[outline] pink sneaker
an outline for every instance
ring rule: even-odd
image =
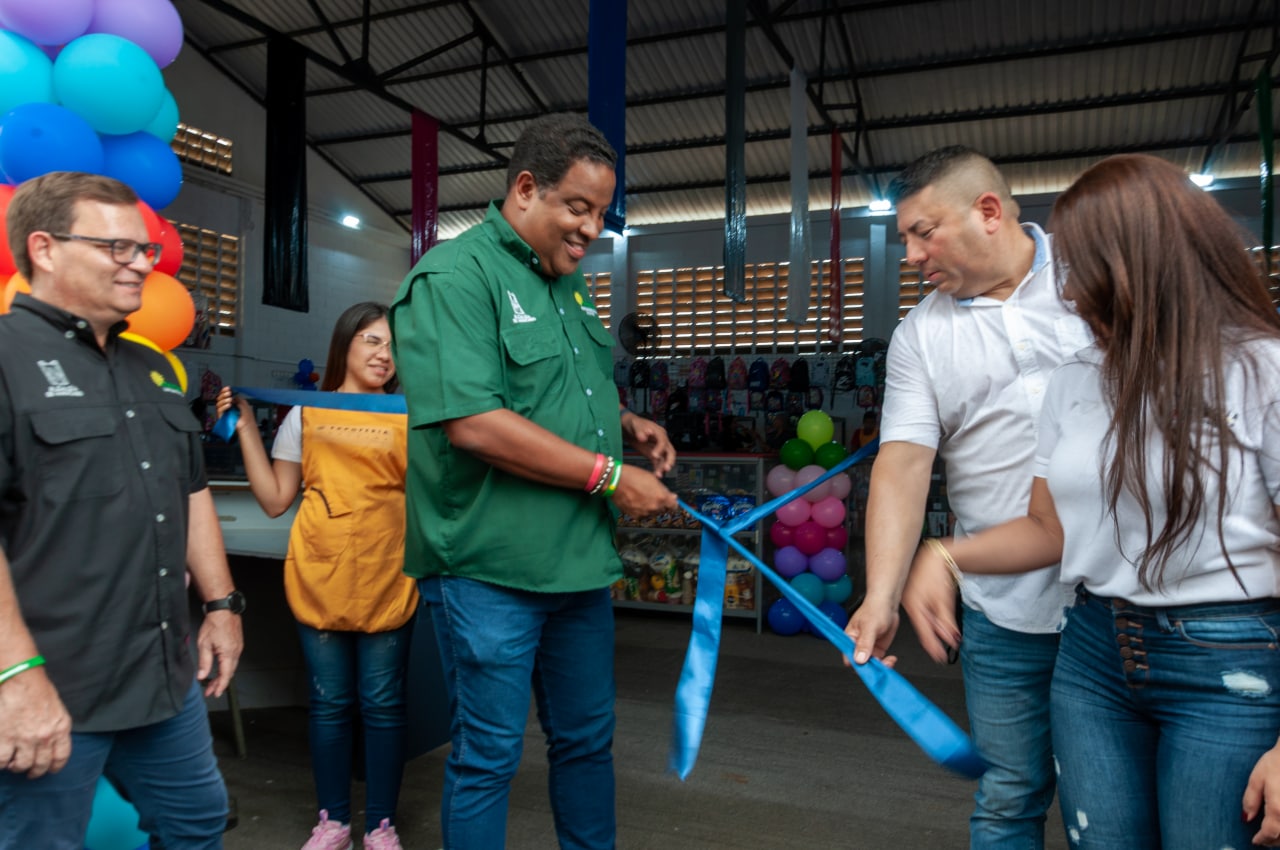
[[[402,846],[399,840],[394,827],[390,825],[389,819],[383,819],[380,823],[378,828],[366,834],[363,839],[363,850],[402,850]]]
[[[327,809],[319,812],[319,821],[312,831],[311,837],[300,850],[351,850],[352,846],[350,834],[350,826],[329,820]]]

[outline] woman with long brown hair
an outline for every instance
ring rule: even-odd
[[[925,542],[914,567],[947,582],[947,570],[994,574],[1061,562],[1061,580],[1077,587],[1076,603],[1067,612],[1052,688],[1051,719],[1064,822],[1073,847],[1089,850],[1188,850],[1270,843],[1280,832],[1280,766],[1270,767],[1280,722],[1280,317],[1231,217],[1176,166],[1149,155],[1110,157],[1089,169],[1056,200],[1051,221],[1064,297],[1089,325],[1097,341],[1055,372],[1046,391],[1029,515],[968,538]],[[1258,807],[1263,789],[1271,797],[1264,821]],[[1255,789],[1240,807],[1256,764]]]

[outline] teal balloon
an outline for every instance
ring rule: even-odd
[[[802,415],[797,424],[797,436],[815,450],[832,440],[834,433],[834,424],[828,414],[820,410],[810,410]]]
[[[831,469],[847,457],[848,451],[845,446],[838,442],[832,441],[821,445],[814,452],[815,463],[825,469]]]
[[[851,597],[853,591],[852,580],[848,575],[844,575],[833,582],[828,582],[824,584],[824,593],[823,598],[825,602],[829,602],[837,604],[841,604]]]
[[[53,64],[54,93],[60,103],[75,112],[100,134],[124,135],[141,131],[155,118],[162,104],[165,88],[162,75],[154,60],[139,46],[119,36],[99,33],[81,36],[64,47]]]
[[[133,850],[147,846],[150,837],[138,829],[139,817],[134,807],[120,796],[109,782],[100,778],[95,793],[90,821],[85,840],[86,850]]]
[[[176,102],[170,91],[165,89],[161,105],[156,114],[142,131],[158,138],[167,144],[175,137],[179,118],[179,111]]]
[[[779,457],[783,464],[793,470],[798,470],[813,462],[813,448],[805,441],[798,438],[793,438],[786,441],[779,450]]]
[[[818,576],[810,572],[803,572],[790,580],[791,587],[802,595],[806,600],[816,606],[824,600],[824,584]]]
[[[13,32],[0,30],[0,116],[19,105],[34,102],[53,103],[52,62],[42,49],[29,40]]]

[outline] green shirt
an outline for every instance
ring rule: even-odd
[[[606,587],[622,575],[613,539],[613,518],[608,501],[580,490],[554,487],[506,473],[451,445],[439,423],[504,408],[581,447],[621,459],[622,443],[618,397],[612,378],[612,339],[596,314],[581,272],[551,279],[540,273],[540,260],[492,204],[484,221],[425,254],[402,283],[391,307],[395,362],[408,405],[409,427],[405,572],[412,576],[461,576],[528,591],[567,592]]]

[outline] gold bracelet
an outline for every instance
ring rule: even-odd
[[[962,572],[954,558],[940,540],[936,538],[927,538],[923,541],[930,549],[942,559],[947,566],[957,587],[961,586],[963,579]]]

